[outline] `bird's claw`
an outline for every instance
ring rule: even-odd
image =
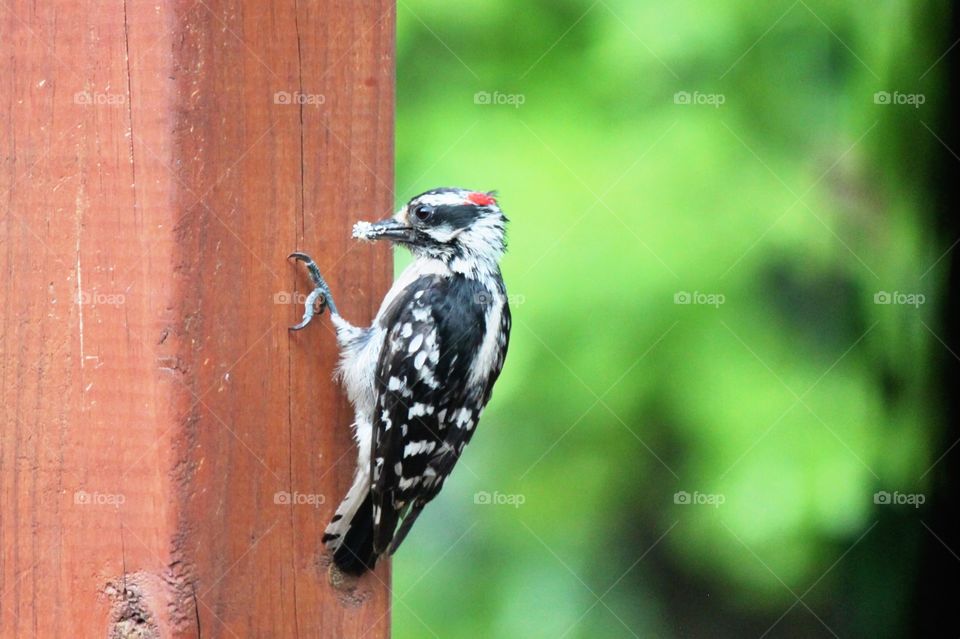
[[[329,308],[332,314],[338,314],[328,285],[322,276],[318,267],[312,258],[304,253],[294,252],[288,256],[304,263],[307,268],[315,287],[307,297],[305,301],[305,308],[303,317],[300,323],[290,327],[290,330],[297,331],[303,329],[311,322],[315,315],[322,315],[325,308]]]

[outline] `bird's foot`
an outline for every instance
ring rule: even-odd
[[[294,252],[288,256],[304,263],[307,268],[315,287],[305,300],[305,309],[302,321],[289,329],[296,331],[305,328],[311,321],[315,315],[322,315],[324,308],[329,308],[332,314],[338,314],[330,289],[313,259],[304,253]]]

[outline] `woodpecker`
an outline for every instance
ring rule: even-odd
[[[340,315],[331,292],[313,259],[301,252],[289,256],[304,263],[316,288],[307,297],[302,321],[290,330],[301,330],[327,308],[334,324],[341,357],[336,373],[355,411],[353,431],[359,450],[353,484],[335,512],[322,540],[337,567],[345,573],[359,575],[373,568],[381,555],[393,555],[424,508],[439,492],[473,434],[505,361],[512,318],[498,262],[505,251],[505,218],[493,193],[457,188],[439,188],[417,195],[391,217],[375,223],[359,222],[352,229],[355,240],[386,240],[409,249],[414,259],[391,287],[370,327],[355,327]]]

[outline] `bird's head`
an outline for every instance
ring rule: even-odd
[[[416,196],[391,217],[375,223],[361,222],[354,226],[354,238],[369,240],[387,239],[406,246],[415,256],[432,257],[449,261],[456,259],[476,260],[496,264],[505,250],[505,226],[507,219],[500,209],[493,192],[483,192],[460,188],[438,188]]]

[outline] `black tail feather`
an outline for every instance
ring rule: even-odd
[[[392,540],[387,551],[388,555],[393,555],[396,550],[405,538],[424,507],[425,503],[417,500],[412,505],[404,517],[403,521]]]
[[[351,520],[349,529],[344,539],[333,555],[333,560],[336,566],[344,573],[355,575],[360,575],[374,567],[377,557],[374,551],[374,538],[373,509],[371,495],[369,491]]]

